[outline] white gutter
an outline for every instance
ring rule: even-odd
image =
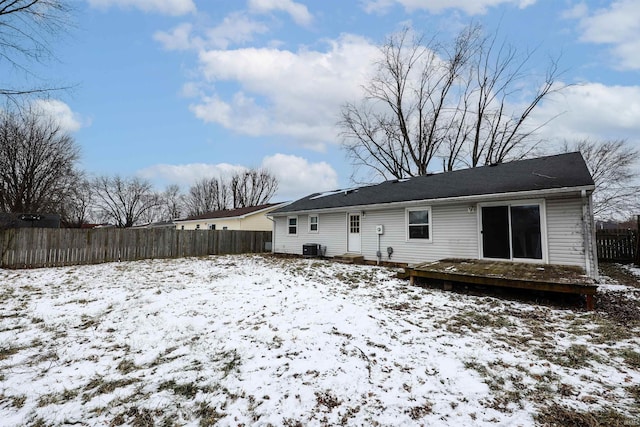
[[[502,193],[494,193],[477,195],[450,197],[444,198],[413,200],[396,202],[362,205],[342,206],[331,208],[320,208],[285,212],[273,214],[273,211],[266,215],[269,217],[280,216],[285,216],[293,214],[342,212],[346,209],[377,210],[400,207],[429,204],[442,204],[452,202],[472,202],[510,198],[539,198],[540,196],[561,194],[566,193],[579,193],[592,191],[596,188],[593,184],[588,186],[555,188],[539,190],[533,190]]]
[[[597,265],[597,255],[595,252],[596,249],[594,244],[595,240],[594,234],[595,232],[593,225],[593,219],[591,213],[591,197],[585,190],[581,190],[581,196],[582,200],[583,240],[585,260],[585,269],[588,276],[597,280],[599,275]]]

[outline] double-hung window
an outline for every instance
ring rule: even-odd
[[[407,240],[426,241],[431,241],[431,208],[427,207],[423,207],[421,208],[411,208],[406,210],[407,236]]]
[[[319,227],[319,219],[318,215],[309,215],[309,233],[318,233]]]
[[[288,217],[287,219],[288,225],[288,234],[291,235],[297,235],[298,221],[297,215],[292,217]]]

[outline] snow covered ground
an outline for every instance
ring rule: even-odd
[[[31,270],[0,270],[0,424],[4,426],[33,425],[252,425],[261,426],[344,425],[525,426],[593,417],[597,422],[640,423],[640,322],[615,319],[608,314],[409,286],[408,282],[395,278],[395,271],[380,267],[344,265],[327,261],[246,255],[174,260],[159,260]],[[620,285],[603,287],[607,301],[639,301],[640,289]]]

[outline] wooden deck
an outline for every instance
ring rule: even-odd
[[[439,261],[424,263],[410,266],[405,270],[413,285],[417,277],[441,282],[445,285],[445,289],[450,289],[453,283],[460,283],[468,285],[491,286],[570,294],[584,295],[586,299],[586,306],[588,310],[593,310],[595,302],[594,298],[597,288],[595,281],[584,274],[584,270],[579,267],[524,263],[463,259],[447,259]]]

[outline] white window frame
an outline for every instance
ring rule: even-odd
[[[298,216],[287,216],[286,226],[287,232],[286,234],[289,236],[296,236],[298,235],[298,231],[299,223]],[[291,219],[295,219],[296,220],[295,229],[295,233],[290,233],[290,228],[294,226],[290,225],[290,221]]]
[[[546,217],[546,204],[545,199],[534,199],[528,200],[508,200],[504,201],[479,203],[477,208],[478,240],[478,255],[479,259],[496,260],[495,258],[485,258],[483,252],[482,225],[482,207],[495,206],[508,206],[509,218],[509,239],[511,258],[504,260],[515,262],[519,262],[545,264],[549,263],[548,233]],[[538,205],[539,207],[541,233],[542,255],[542,259],[524,258],[513,258],[511,215],[511,206],[530,206],[532,205]]]
[[[414,242],[431,243],[433,240],[433,219],[432,210],[431,206],[422,206],[418,207],[405,208],[405,222],[406,242]],[[424,225],[428,226],[429,239],[419,238],[410,238],[410,234],[409,229],[411,225]],[[409,224],[409,214],[414,211],[428,211],[428,222],[425,224]]]
[[[319,232],[319,223],[320,225],[319,219],[319,215],[317,214],[310,214],[308,217],[308,233],[313,234],[318,234]],[[315,218],[317,222],[313,223],[312,224],[311,218]],[[312,225],[315,224],[316,226],[316,230],[312,230]]]

